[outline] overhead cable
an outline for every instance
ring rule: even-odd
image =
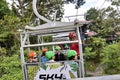
[[[104,5],[106,1],[107,0],[104,0],[103,4],[100,6],[101,7],[97,9],[100,10]]]

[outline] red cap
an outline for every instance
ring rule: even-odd
[[[42,52],[44,52],[48,51],[45,47],[44,49],[43,47]]]
[[[32,58],[37,55],[36,52],[32,51],[30,51],[28,56],[30,57],[28,58]]]

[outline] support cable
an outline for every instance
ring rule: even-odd
[[[104,0],[103,4],[100,6],[101,7],[97,9],[100,10],[104,5],[106,1],[107,0]]]
[[[33,10],[36,16],[44,21],[49,22],[51,22],[51,20],[49,20],[46,18],[40,15],[37,10],[36,6],[37,0],[33,0],[33,5],[32,3]]]

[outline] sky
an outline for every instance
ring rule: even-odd
[[[69,21],[67,17],[66,19],[67,16],[80,15],[84,15],[87,11],[88,10],[91,8],[96,7],[94,8],[100,9],[106,7],[108,7],[111,3],[106,0],[84,0],[87,2],[85,4],[78,9],[78,11],[76,10],[74,5],[72,4],[70,4],[64,5],[65,12],[64,10],[64,16],[62,17],[65,17],[61,20],[67,22]],[[84,18],[83,16],[78,16],[77,18],[81,20],[85,19]],[[77,17],[69,17],[70,21],[72,21]],[[11,2],[13,0],[7,0],[7,2]],[[103,3],[104,3],[104,4],[103,5]]]
[[[65,9],[65,13],[63,17],[64,17],[64,20],[63,21],[68,21],[68,18],[65,18],[65,17],[67,17],[67,16],[73,16],[73,15],[84,15],[87,12],[87,10],[89,10],[90,8],[94,8],[95,7],[96,9],[101,9],[102,8],[110,6],[111,3],[106,0],[85,0],[87,2],[85,4],[78,9],[78,13],[77,10],[75,9],[75,6],[73,4],[69,4],[64,6],[64,9]],[[77,18],[81,20],[83,19],[83,16],[79,16]],[[76,17],[70,17],[70,21],[72,21],[74,18],[76,18]],[[104,2],[104,1],[106,1]],[[104,4],[103,4],[104,3]]]

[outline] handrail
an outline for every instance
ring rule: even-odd
[[[24,64],[28,66],[35,65],[39,65],[41,63],[41,64],[52,63],[50,64],[55,63],[61,63],[74,61],[79,62],[79,61],[82,62],[79,58],[78,60],[70,60],[60,61],[50,62],[38,62],[40,61],[36,62],[27,62]]]
[[[53,45],[64,44],[71,43],[75,43],[79,41],[77,40],[75,41],[68,41],[56,42],[45,43],[37,44],[24,45],[22,46],[25,47],[35,47],[42,46]]]

